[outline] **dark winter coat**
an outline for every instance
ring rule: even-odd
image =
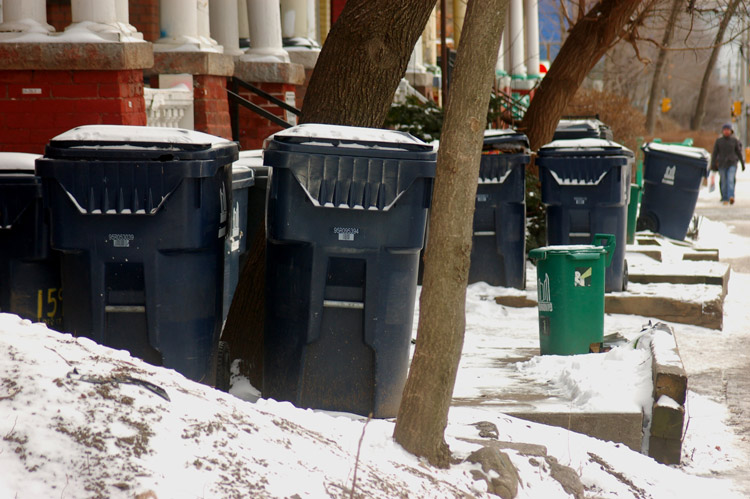
[[[742,164],[743,171],[745,167],[742,151],[742,146],[739,140],[733,134],[726,137],[723,135],[716,139],[711,158],[711,170],[717,171],[719,169],[727,168],[731,166],[736,166],[738,161]]]

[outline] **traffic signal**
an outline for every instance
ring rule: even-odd
[[[731,113],[732,117],[737,117],[741,115],[742,104],[741,101],[733,101],[732,106]]]
[[[671,99],[666,97],[661,99],[661,112],[663,113],[667,113],[671,108]]]

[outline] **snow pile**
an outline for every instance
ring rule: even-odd
[[[175,372],[145,364],[122,351],[114,351],[85,339],[57,333],[9,314],[0,314],[0,436],[0,497],[128,497],[151,490],[160,498],[215,497],[287,497],[291,496],[320,497],[349,495],[363,423],[359,418],[339,417],[294,408],[291,404],[264,400],[251,404],[186,379]],[[426,467],[392,441],[393,423],[374,420],[366,426],[357,473],[356,493],[369,497],[392,497],[405,491],[418,497],[449,497],[474,492],[468,464],[443,471]]]
[[[356,494],[363,497],[486,497],[486,482],[473,480],[470,472],[479,466],[463,463],[446,470],[436,470],[398,447],[392,440],[393,422],[295,409],[291,404],[259,399],[254,405],[193,382],[172,371],[145,364],[122,351],[114,351],[87,340],[57,333],[9,314],[0,314],[0,453],[0,497],[127,497],[151,491],[159,498],[232,497],[348,497],[357,466]],[[694,477],[656,463],[619,445],[469,407],[453,408],[446,436],[455,456],[462,459],[486,442],[505,450],[520,473],[518,498],[567,497],[560,472],[597,497],[633,497],[647,491],[652,497],[679,497],[689,494],[731,496],[727,482]],[[475,423],[492,424],[497,434],[480,436]]]
[[[526,362],[517,364],[518,371],[530,379],[545,380],[546,384],[561,398],[570,402],[577,412],[624,412],[643,411],[649,414],[652,403],[652,388],[651,355],[649,349],[641,347],[635,348],[633,342],[622,346],[617,346],[607,353],[580,355],[570,357],[552,356],[537,356]]]

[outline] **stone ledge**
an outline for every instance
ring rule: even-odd
[[[185,52],[155,52],[153,66],[145,72],[147,76],[151,76],[161,74],[184,74],[222,76],[232,76],[234,72],[235,66],[234,57],[230,55],[213,52],[187,51]]]
[[[235,62],[234,69],[234,76],[251,83],[279,83],[297,85],[302,85],[305,81],[305,70],[302,64],[274,62],[267,62],[245,61],[240,60]]]
[[[320,49],[298,49],[296,50],[287,48],[287,50],[291,63],[301,65],[306,69],[314,69],[320,54]]]
[[[1,42],[0,47],[0,70],[125,70],[150,68],[154,63],[154,56],[151,42],[123,43],[11,43]]]

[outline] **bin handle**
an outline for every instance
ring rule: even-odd
[[[545,249],[539,248],[535,248],[530,251],[528,255],[529,259],[538,260],[545,260],[546,258],[547,252]]]
[[[578,261],[593,260],[597,260],[601,257],[601,253],[593,253],[590,252],[586,253],[572,253],[567,255],[570,259]]]
[[[605,267],[609,267],[611,263],[614,253],[616,246],[616,239],[615,235],[611,234],[595,234],[593,241],[595,245],[604,247],[606,252],[605,261]]]

